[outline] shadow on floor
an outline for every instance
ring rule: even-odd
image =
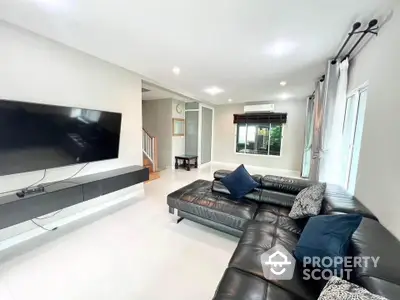
[[[38,236],[26,241],[19,244],[6,249],[0,252],[0,266],[10,261],[19,256],[33,254],[32,250],[34,250],[48,243],[51,243],[73,232],[91,224],[103,218],[114,214],[122,210],[143,200],[142,198],[134,198],[127,200],[108,208],[101,211],[85,217],[60,227],[57,230],[53,231],[46,232]]]

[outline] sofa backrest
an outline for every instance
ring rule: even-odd
[[[287,177],[276,176],[272,175],[267,175],[262,177],[261,182],[261,188],[264,189],[277,191],[286,193],[296,195],[302,190],[316,183],[311,181],[306,180]]]
[[[328,184],[325,193],[324,198],[321,209],[321,214],[347,213],[357,213],[362,215],[368,218],[378,220],[376,216],[367,208],[355,197],[348,193],[343,187],[336,185]]]
[[[219,180],[223,178],[231,173],[232,173],[232,171],[226,170],[216,170],[218,171],[214,172],[214,179]],[[261,184],[261,181],[262,175],[261,175],[255,174],[257,175],[251,175],[253,179],[257,182]]]
[[[251,175],[254,180],[260,184],[259,189],[273,190],[278,192],[282,192],[290,194],[296,195],[303,189],[315,183],[307,180],[285,177],[270,175],[262,176],[264,175],[255,174],[257,175]],[[214,179],[219,180],[230,174],[233,171],[225,170],[219,170],[214,173]]]
[[[280,191],[276,185],[276,188],[271,190],[263,187],[262,182],[264,177],[261,175],[252,175],[252,177],[255,181],[259,183],[259,187],[255,189],[251,192],[244,196],[244,198],[250,200],[255,201],[259,203],[263,203],[274,204],[280,206],[291,208],[293,205],[295,198],[294,194],[287,193]],[[223,184],[220,180],[226,176],[231,173],[231,171],[225,170],[219,170],[214,173],[214,180],[212,186],[212,191],[228,195],[230,195],[229,191]],[[288,186],[286,190],[291,189]]]
[[[213,181],[212,186],[212,191],[227,195],[230,195],[230,192],[220,180],[217,179]],[[260,195],[260,189],[256,188],[251,192],[245,195],[245,199],[256,201],[259,201]]]
[[[244,196],[245,199],[251,200],[260,203],[266,203],[291,208],[295,199],[295,196],[290,194],[273,191],[264,190],[264,189],[257,188],[252,191]],[[227,195],[231,195],[229,191],[223,184],[219,179],[215,179],[212,184],[212,191]]]
[[[317,183],[316,182],[308,180],[285,177],[270,175],[252,175],[252,178],[260,184],[259,188],[255,189],[244,198],[262,203],[266,203],[278,205],[291,208],[297,194],[303,189]],[[355,197],[349,194],[344,188],[337,185],[328,184],[324,197],[321,210],[321,214],[350,213],[357,213],[362,215],[365,217],[377,220],[376,216]],[[219,181],[233,171],[225,170],[219,170],[214,173],[214,182],[212,186],[213,191],[229,195],[229,190]]]
[[[373,293],[386,297],[388,299],[398,299],[400,294],[400,261],[397,259],[400,252],[400,244],[399,240],[377,221],[368,218],[364,218],[356,232],[353,234],[352,239],[350,252],[352,256],[365,257],[379,257],[379,261],[375,267],[373,261],[369,260],[361,266],[355,268],[352,273],[353,281],[369,290]]]

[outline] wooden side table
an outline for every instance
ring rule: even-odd
[[[198,168],[198,156],[194,155],[181,155],[179,156],[175,156],[175,169],[178,169],[179,167],[183,167],[188,171],[190,171],[191,165],[195,167],[193,168]]]

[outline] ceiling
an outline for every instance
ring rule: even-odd
[[[145,83],[143,83],[142,90],[142,100],[147,101],[151,100],[172,99],[178,100],[186,102],[190,102],[191,100],[184,96],[157,86],[151,84]]]
[[[314,81],[324,72],[326,60],[335,54],[354,21],[367,21],[388,11],[394,0],[341,0],[331,1],[309,0],[126,0],[0,0],[0,18],[7,21],[140,74],[147,80],[192,98],[218,104],[226,104],[229,98],[236,102],[251,102],[275,100],[290,98],[303,99],[313,91]],[[219,86],[224,92],[214,96],[205,93],[204,89],[212,86]],[[178,66],[181,72],[178,77],[172,71],[173,66]],[[279,83],[283,80],[288,82],[284,88]]]

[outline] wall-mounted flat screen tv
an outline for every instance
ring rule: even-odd
[[[6,100],[0,100],[0,175],[4,175],[53,168],[75,164],[118,158],[119,149],[120,133],[122,115],[118,113],[79,108],[48,105]]]

